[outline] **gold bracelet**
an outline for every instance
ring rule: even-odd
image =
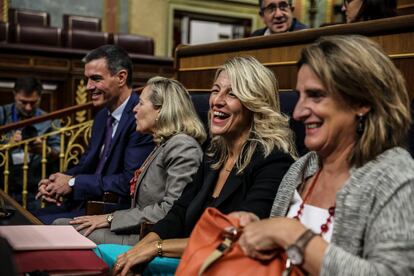
[[[163,241],[161,240],[162,239],[158,240],[156,245],[157,247],[157,255],[160,257],[164,256],[163,255],[162,245]]]

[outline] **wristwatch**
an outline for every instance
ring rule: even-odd
[[[113,214],[111,213],[107,215],[106,219],[109,225],[111,225],[113,218]]]
[[[70,179],[69,179],[68,183],[69,187],[73,187],[75,184],[75,178],[73,177]]]
[[[306,245],[310,242],[311,239],[317,235],[318,234],[314,233],[311,229],[308,229],[299,237],[295,243],[288,246],[286,250],[288,258],[293,265],[299,265],[303,264],[304,260],[304,253]]]

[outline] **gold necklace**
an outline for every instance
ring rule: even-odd
[[[228,164],[224,164],[223,167],[226,172],[231,172],[235,164],[235,161],[231,160],[230,164],[231,164],[230,168],[226,168],[229,166],[225,166]],[[229,163],[229,159],[230,160],[229,158],[226,163]]]

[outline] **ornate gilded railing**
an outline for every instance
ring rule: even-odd
[[[29,167],[30,164],[29,159],[29,151],[31,143],[35,141],[41,141],[41,151],[40,155],[41,171],[41,178],[47,177],[47,164],[51,161],[47,158],[50,148],[47,143],[48,139],[53,136],[60,136],[60,144],[58,156],[59,167],[59,171],[65,171],[69,165],[76,165],[79,161],[80,157],[85,150],[91,135],[92,120],[85,121],[85,117],[79,119],[80,110],[87,110],[91,108],[91,104],[85,104],[69,108],[56,112],[42,116],[37,117],[24,121],[0,127],[0,135],[3,140],[7,139],[5,133],[9,133],[24,126],[52,119],[56,119],[59,114],[61,118],[67,115],[70,115],[61,120],[62,127],[51,126],[54,130],[45,134],[16,142],[4,143],[0,144],[0,169],[3,173],[3,187],[5,192],[9,194],[10,186],[10,175],[12,163],[10,153],[19,148],[23,152],[22,173],[22,204],[25,209],[27,206]],[[71,120],[74,116],[74,121]]]

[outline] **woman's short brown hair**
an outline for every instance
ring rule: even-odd
[[[333,36],[324,37],[302,50],[301,57],[298,63],[299,67],[305,64],[310,66],[325,87],[337,100],[342,102],[351,109],[364,106],[370,107],[370,111],[366,115],[364,121],[364,132],[359,137],[349,158],[350,165],[358,167],[373,159],[379,154],[392,147],[405,145],[407,134],[411,121],[411,117],[409,105],[409,99],[404,79],[400,72],[378,44],[366,37],[355,35]]]

